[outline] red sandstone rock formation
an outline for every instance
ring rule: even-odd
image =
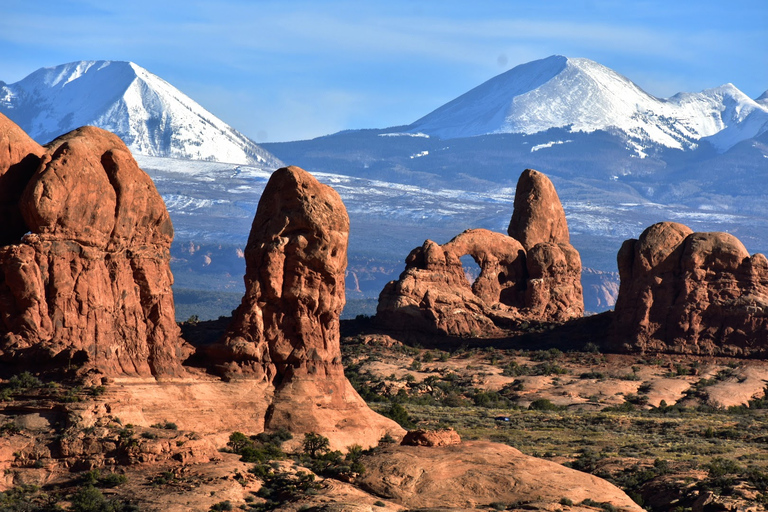
[[[509,230],[525,241],[482,229],[467,230],[442,246],[430,240],[412,251],[406,259],[406,268],[398,280],[388,283],[380,295],[376,319],[386,327],[462,336],[474,336],[494,333],[501,327],[520,320],[563,321],[583,315],[583,299],[580,281],[581,265],[579,254],[570,244],[565,214],[553,186],[546,176],[536,171],[526,170],[520,177],[515,198],[515,208]],[[471,285],[465,276],[460,257],[470,255],[481,268],[480,274]]]
[[[338,447],[353,444],[374,445],[385,432],[402,433],[400,427],[370,410],[344,377],[340,347],[339,317],[345,303],[344,286],[349,228],[347,212],[338,194],[297,166],[275,170],[262,194],[245,251],[246,265],[246,293],[224,337],[210,352],[226,375],[263,379],[274,384],[275,390],[265,423],[267,430],[285,427],[294,432],[317,432],[330,437]]]
[[[0,347],[3,359],[18,362],[29,356],[38,365],[48,361],[80,365],[83,374],[91,370],[105,376],[176,376],[184,373],[180,362],[188,353],[175,322],[169,249],[174,230],[164,204],[150,179],[138,166],[119,137],[94,127],[83,127],[59,138],[42,148],[5,117],[0,117],[0,182],[10,181],[14,186],[3,189],[3,222],[0,228],[0,263],[4,272],[0,276]]]
[[[615,310],[613,342],[618,349],[640,351],[659,351],[690,354],[738,355],[765,355],[768,351],[768,260],[761,254],[750,255],[739,240],[727,233],[694,233],[685,225],[663,221],[647,228],[638,239],[626,240],[617,255],[621,284]]]
[[[400,445],[409,446],[423,446],[434,447],[454,445],[461,443],[461,438],[455,430],[451,429],[442,429],[438,430],[416,430],[407,432]]]
[[[508,229],[508,234],[518,240],[527,251],[540,243],[570,244],[569,233],[565,213],[553,184],[543,173],[527,168],[521,175],[517,183],[514,204],[514,208]]]
[[[367,471],[357,478],[357,485],[376,496],[382,496],[407,509],[434,510],[468,510],[487,507],[489,503],[525,503],[525,510],[596,510],[587,506],[562,507],[564,497],[574,504],[590,499],[613,505],[616,510],[642,512],[642,508],[617,487],[593,475],[580,472],[552,462],[527,456],[510,446],[480,441],[466,441],[459,444],[436,447],[392,445],[384,446],[360,458]]]

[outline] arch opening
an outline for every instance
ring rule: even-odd
[[[481,268],[472,255],[466,254],[460,258],[461,263],[464,274],[470,286],[472,286],[479,276],[481,272]]]

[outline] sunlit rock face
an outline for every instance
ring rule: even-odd
[[[38,145],[6,118],[0,116],[0,179],[3,185],[1,198],[3,222],[0,228],[0,263],[1,347],[3,359],[18,364],[73,366],[84,376],[178,376],[185,373],[180,363],[191,351],[184,343],[175,320],[169,250],[174,231],[165,206],[150,178],[140,169],[123,142],[117,136],[97,128],[83,127],[56,139],[44,147]]]
[[[750,255],[740,241],[730,234],[717,232],[698,233],[679,223],[663,222],[648,227],[639,238],[625,241],[617,256],[621,280],[620,290],[616,305],[612,342],[617,349],[635,351],[659,351],[689,354],[743,355],[765,355],[768,351],[768,260],[761,254]]]
[[[522,321],[562,321],[582,316],[583,310],[580,255],[569,243],[569,234],[564,211],[551,181],[541,173],[529,169],[523,172],[518,182],[508,236],[483,229],[467,230],[442,246],[430,240],[411,251],[406,260],[406,267],[399,280],[388,283],[380,295],[377,318],[380,324],[389,328],[461,336],[493,335],[501,328]],[[464,273],[461,258],[470,255],[481,269],[479,275],[471,284]]]
[[[387,432],[402,437],[403,431],[397,424],[371,411],[345,378],[341,360],[339,320],[345,301],[345,282],[349,221],[346,209],[338,194],[330,187],[320,183],[308,172],[293,166],[276,170],[268,182],[258,206],[245,251],[246,267],[245,280],[246,292],[224,337],[209,351],[220,372],[228,378],[262,379],[274,385],[274,395],[268,409],[265,424],[266,429],[286,428],[293,432],[317,432],[327,436],[337,446],[356,444],[372,446]]]

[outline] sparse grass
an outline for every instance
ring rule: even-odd
[[[719,495],[753,496],[753,503],[768,503],[768,398],[755,398],[748,405],[717,409],[705,404],[706,388],[723,381],[736,381],[739,363],[708,363],[706,368],[699,362],[665,356],[649,361],[627,358],[626,369],[612,366],[607,356],[598,352],[564,353],[552,351],[503,351],[496,349],[455,350],[447,364],[441,367],[432,355],[427,356],[428,365],[419,354],[410,353],[407,358],[381,350],[375,355],[376,359],[406,368],[413,359],[421,359],[423,368],[433,373],[421,383],[408,383],[393,396],[380,393],[388,378],[370,373],[356,382],[373,409],[387,414],[396,402],[399,415],[406,418],[417,428],[454,428],[464,440],[488,440],[508,444],[527,454],[545,458],[604,478],[623,488],[637,503],[644,504],[647,482],[658,480],[678,493],[679,506],[689,510],[696,496],[705,489]],[[559,406],[528,388],[529,384],[537,389],[544,384],[554,397],[560,386],[581,382],[593,378],[596,385],[624,382],[622,393],[596,395],[570,406]],[[663,401],[658,408],[647,405],[653,379],[676,378],[690,384],[691,388],[676,405],[669,406]],[[496,374],[511,379],[499,392],[479,388],[474,379],[487,373],[489,367],[496,368]],[[362,369],[370,355],[358,353],[353,364]],[[541,365],[562,368],[562,373],[533,370]],[[590,506],[609,510],[596,496]],[[500,423],[493,419],[498,416],[507,416],[511,421]],[[672,510],[664,507],[655,509],[646,503],[647,510]],[[716,372],[709,370],[712,364],[720,365]],[[532,407],[519,407],[530,402]]]

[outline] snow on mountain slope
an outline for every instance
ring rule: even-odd
[[[660,99],[648,94],[630,80],[606,67],[587,59],[552,56],[547,58],[521,65],[491,79],[413,123],[408,129],[447,139],[498,133],[537,133],[552,128],[570,127],[571,131],[588,132],[617,129],[626,134],[639,154],[651,144],[680,149],[692,149],[706,136],[721,153],[741,140],[756,136],[768,120],[768,106],[749,98],[731,84],[697,93],[682,93],[667,99]]]
[[[122,138],[133,152],[143,155],[261,165],[273,169],[280,166],[280,161],[242,134],[219,119],[165,81],[134,63],[114,61],[81,61],[37,70],[19,82],[8,85],[0,82],[0,110],[40,143],[46,143],[60,135],[83,125],[94,125],[113,132]]]

